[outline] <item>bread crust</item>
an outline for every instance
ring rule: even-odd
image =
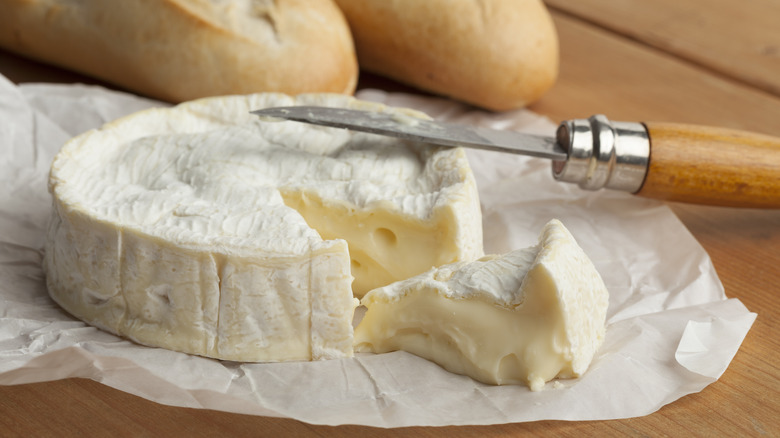
[[[361,68],[431,92],[444,95],[492,110],[507,110],[525,106],[541,97],[555,82],[558,72],[558,41],[556,31],[548,11],[540,0],[336,0],[350,24]]]
[[[0,46],[19,54],[81,72],[145,95],[172,102],[179,102],[207,96],[274,91],[290,94],[309,92],[330,92],[351,94],[356,86],[358,71],[353,42],[343,14],[331,0],[126,0],[109,2],[104,0],[0,0]]]

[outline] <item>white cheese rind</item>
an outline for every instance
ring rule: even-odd
[[[276,93],[206,99],[167,109],[153,109],[129,116],[68,141],[52,164],[49,186],[54,200],[44,262],[50,296],[70,313],[101,328],[142,343],[215,358],[245,361],[273,361],[321,359],[352,356],[352,316],[357,302],[352,296],[349,241],[312,227],[287,199],[306,194],[322,201],[317,214],[330,214],[345,206],[361,217],[373,216],[394,222],[395,245],[367,247],[368,258],[416,243],[403,238],[417,227],[449,230],[442,244],[456,248],[448,254],[456,261],[481,256],[481,219],[474,181],[462,150],[407,144],[379,137],[288,122],[267,124],[249,112],[254,109],[301,104],[351,107],[380,111],[396,110],[338,95],[304,95],[294,98]],[[371,233],[384,224],[364,219],[361,223]],[[430,268],[427,260],[411,260],[419,272]],[[434,254],[441,246],[425,249]],[[374,272],[361,273],[367,279]]]
[[[511,252],[502,256],[488,256],[473,262],[461,262],[433,269],[416,277],[371,291],[361,300],[368,310],[355,331],[356,350],[380,353],[396,350],[404,350],[436,362],[448,370],[491,384],[528,384],[532,390],[540,390],[548,380],[558,377],[579,377],[586,371],[604,338],[608,292],[598,272],[571,235],[559,221],[553,220],[543,229],[537,246]]]

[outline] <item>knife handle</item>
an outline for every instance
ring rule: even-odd
[[[650,142],[650,156],[645,180],[636,194],[644,197],[681,202],[725,206],[763,208],[780,208],[780,138],[729,129],[692,125],[654,122],[645,124]]]
[[[671,123],[643,123],[610,121],[604,115],[595,115],[587,119],[574,119],[562,122],[558,129],[556,141],[567,154],[566,161],[553,161],[552,169],[555,179],[578,184],[581,188],[592,190],[607,188],[625,191],[645,197],[673,201],[724,206],[762,208],[780,208],[780,138],[730,129]]]

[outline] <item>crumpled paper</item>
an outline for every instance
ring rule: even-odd
[[[431,362],[403,352],[326,361],[263,364],[224,362],[135,344],[86,325],[65,313],[48,297],[41,268],[45,226],[51,206],[45,183],[50,162],[66,139],[131,112],[163,104],[135,96],[82,85],[13,84],[0,75],[0,343],[0,384],[9,385],[76,377],[88,378],[162,404],[258,415],[287,417],[316,424],[357,424],[383,427],[493,424],[549,419],[574,420],[612,419],[646,415],[717,380],[732,359],[756,317],[736,299],[728,299],[707,254],[665,204],[611,191],[590,192],[552,180],[549,161],[484,151],[468,151],[483,205],[485,250],[490,254],[534,245],[538,231],[550,218],[558,218],[567,226],[600,271],[611,294],[606,340],[584,377],[549,385],[539,393],[522,386],[490,386],[447,372]],[[446,100],[363,89],[358,98],[419,109],[438,119],[550,135],[556,127],[548,120],[524,109],[500,114],[481,112]]]

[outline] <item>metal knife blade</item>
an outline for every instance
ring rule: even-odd
[[[566,161],[567,151],[557,143],[555,138],[531,135],[512,131],[482,128],[423,119],[400,113],[388,113],[337,108],[309,106],[295,106],[270,108],[255,111],[251,113],[270,119],[281,119],[383,135],[409,140],[447,146],[472,148],[512,153],[561,161]]]

